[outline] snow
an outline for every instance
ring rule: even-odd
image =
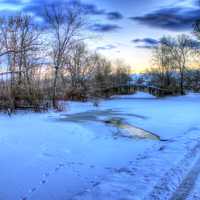
[[[181,183],[199,159],[200,144],[200,120],[199,116],[200,106],[200,94],[190,94],[180,97],[155,98],[145,93],[138,93],[134,95],[113,97],[109,100],[101,101],[99,107],[95,107],[90,103],[70,102],[66,103],[67,110],[59,114],[52,111],[45,113],[28,113],[19,112],[11,118],[4,114],[0,114],[0,196],[1,200],[36,200],[73,199],[88,200],[92,199],[107,200],[130,199],[139,200],[143,198],[148,199],[166,199],[174,194],[178,189]],[[122,137],[119,133],[119,128],[103,123],[103,120],[119,116],[125,123],[138,127],[160,136],[163,141]],[[195,187],[191,189],[191,200],[195,196],[200,196],[198,192],[199,184],[195,183]]]
[[[156,99],[156,97],[151,95],[152,94],[150,94],[143,92],[139,92],[131,95],[127,95],[115,96],[114,98],[120,99],[118,98],[123,99]]]

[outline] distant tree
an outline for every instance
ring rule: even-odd
[[[184,89],[185,74],[187,70],[187,69],[190,64],[192,56],[196,47],[196,43],[195,45],[194,42],[189,36],[185,35],[181,35],[176,38],[175,43],[173,50],[173,57],[175,62],[175,66],[179,73],[180,77],[179,83],[180,85],[180,92],[183,96],[184,92],[185,94]]]
[[[175,42],[173,38],[171,37],[165,37],[161,38],[158,46],[153,49],[153,64],[156,66],[150,70],[153,77],[154,74],[155,81],[158,83],[158,86],[165,89],[169,89],[171,87],[172,83],[172,81],[175,69],[174,62],[175,62],[173,54],[173,51]]]
[[[98,61],[98,55],[95,53],[91,53],[83,42],[77,41],[78,42],[74,42],[74,43],[71,47],[70,53],[68,55],[67,61],[64,67],[65,72],[66,76],[69,80],[69,85],[71,93],[75,96],[86,98],[87,94],[88,91],[90,86],[89,85],[94,76]]]
[[[130,67],[126,65],[123,61],[124,60],[117,60],[114,65],[115,69],[114,74],[115,81],[114,81],[116,85],[126,85],[131,81],[130,74]]]
[[[112,67],[111,62],[106,59],[99,56],[98,59],[95,74],[93,82],[93,86],[90,86],[94,88],[90,91],[92,91],[92,96],[101,97],[105,96],[106,95],[105,92],[108,88],[112,87],[113,83],[112,78]]]
[[[175,77],[178,82],[180,92],[183,96],[184,92],[184,88],[185,74],[189,65],[191,64],[192,55],[193,55],[196,48],[197,47],[195,42],[189,36],[185,35],[179,35],[179,36],[175,38],[169,37],[164,37],[160,40],[160,44],[156,47],[154,51],[153,58],[154,64],[157,66],[154,69],[152,74],[157,75],[158,79],[160,82],[160,86],[166,89],[168,89],[176,86],[174,81]]]
[[[186,82],[185,80],[187,88],[187,89],[192,90],[196,92],[200,92],[200,70],[198,69],[189,69],[191,70],[187,70],[185,77],[186,75]]]

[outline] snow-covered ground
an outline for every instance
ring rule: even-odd
[[[101,200],[138,200],[145,199],[149,200],[159,199],[163,200],[180,198],[178,199],[198,199],[200,195],[199,190],[200,180],[198,167],[200,162],[200,94],[190,94],[183,97],[171,97],[159,99],[143,93],[134,95],[114,97],[110,100],[102,101],[97,109],[91,103],[67,102],[67,111],[60,113],[49,112],[45,113],[18,113],[10,117],[4,114],[0,114],[0,200]],[[119,128],[102,122],[111,118],[120,118],[125,122],[161,136],[162,141],[132,137],[122,137]]]

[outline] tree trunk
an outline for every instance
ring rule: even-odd
[[[58,67],[55,67],[55,73],[53,85],[53,91],[52,100],[53,108],[57,109],[55,108],[57,108],[57,103],[56,99],[57,95],[57,86],[58,72]]]
[[[184,74],[182,70],[180,74],[181,75],[180,80],[180,91],[181,95],[184,95],[185,94],[184,89]]]

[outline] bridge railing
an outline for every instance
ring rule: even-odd
[[[123,85],[119,85],[111,87],[105,89],[105,93],[109,94],[107,95],[123,94],[129,94],[134,93],[138,91],[148,92],[149,93],[153,95],[153,96],[162,97],[175,94],[173,93],[174,92],[167,89],[164,89],[153,86],[148,86],[136,84],[121,84]]]

